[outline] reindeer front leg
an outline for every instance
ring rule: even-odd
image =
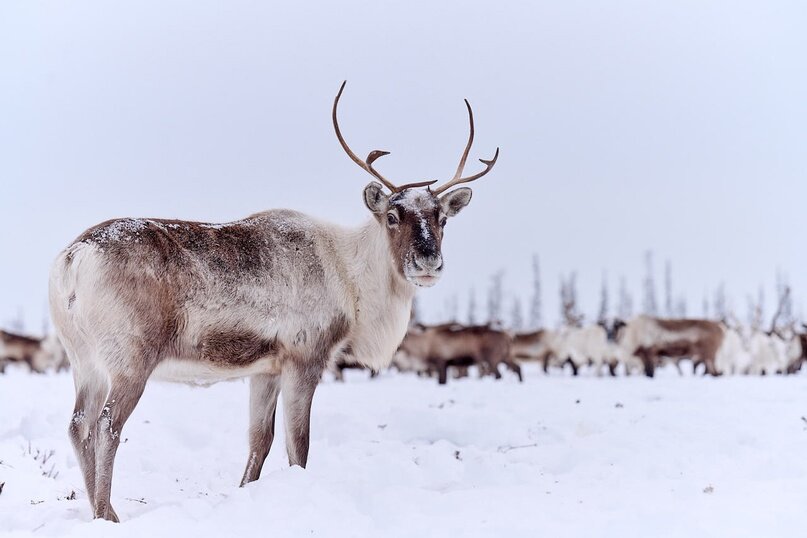
[[[283,402],[286,438],[286,447],[290,466],[297,465],[306,468],[309,449],[310,414],[313,396],[323,370],[323,366],[315,361],[308,364],[304,361],[295,361],[287,364],[281,375],[281,391],[283,398]]]

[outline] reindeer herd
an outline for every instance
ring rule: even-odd
[[[400,372],[414,372],[421,376],[437,377],[438,383],[445,384],[452,373],[455,378],[468,376],[470,367],[476,367],[480,376],[492,375],[499,380],[503,370],[509,370],[522,381],[521,363],[539,363],[545,373],[569,368],[575,377],[585,368],[597,375],[642,374],[652,378],[659,367],[672,365],[683,375],[682,363],[689,362],[693,372],[713,375],[751,375],[792,374],[798,372],[807,358],[807,333],[797,333],[794,328],[766,332],[748,327],[703,319],[667,319],[642,315],[625,322],[621,320],[580,327],[566,327],[556,330],[543,329],[531,332],[513,333],[489,325],[469,326],[453,323],[430,326],[413,323],[392,360],[391,368]],[[357,366],[338,359],[331,367],[337,380],[342,380],[342,371]]]

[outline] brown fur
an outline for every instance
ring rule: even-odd
[[[261,358],[271,355],[278,355],[280,350],[276,339],[267,340],[250,333],[215,331],[208,334],[201,342],[199,352],[202,360],[234,366],[244,366],[252,363]]]
[[[412,260],[407,260],[407,256],[412,251],[418,255],[426,257],[440,254],[443,235],[443,228],[440,224],[440,207],[437,198],[433,198],[432,207],[425,209],[419,214],[412,211],[407,211],[400,200],[405,192],[398,194],[393,194],[389,199],[389,211],[398,216],[399,222],[396,226],[387,228],[392,249],[399,272],[403,273],[405,264]],[[424,222],[430,235],[430,241],[423,237],[421,226],[421,218]],[[387,214],[379,214],[375,217],[383,222],[387,220]]]
[[[518,333],[513,336],[512,343],[512,349],[513,357],[520,360],[544,362],[551,353],[548,343],[546,340],[547,333],[544,329],[528,333]]]

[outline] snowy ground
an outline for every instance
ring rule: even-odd
[[[529,368],[524,382],[466,379],[441,387],[432,381],[391,374],[370,382],[361,372],[350,372],[346,383],[325,382],[318,390],[314,404],[311,454],[308,470],[286,467],[281,426],[261,480],[241,489],[237,487],[246,459],[247,382],[222,383],[207,389],[152,383],[125,429],[116,465],[112,499],[123,524],[92,520],[77,465],[65,433],[73,401],[70,375],[31,376],[18,371],[0,377],[0,484],[0,534],[18,536],[401,536],[794,536],[803,532],[807,490],[807,385],[803,376],[752,378],[682,378],[668,370],[655,379],[546,376]]]

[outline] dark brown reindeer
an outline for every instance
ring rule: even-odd
[[[326,364],[340,355],[377,370],[388,363],[405,334],[416,286],[434,286],[443,271],[441,244],[446,220],[460,212],[471,200],[470,188],[448,189],[484,177],[495,164],[499,150],[480,173],[462,177],[474,135],[473,116],[469,105],[470,135],[453,179],[435,190],[419,189],[436,181],[394,185],[373,168],[374,161],[388,152],[372,151],[364,161],[349,150],[337,123],[337,106],[344,87],[343,83],[333,103],[333,125],[340,143],[351,159],[377,179],[364,188],[363,199],[373,218],[357,229],[347,229],[289,210],[269,210],[232,223],[217,224],[155,219],[114,219],[88,229],[59,255],[51,269],[49,301],[53,320],[73,367],[77,398],[68,431],[79,461],[95,518],[119,520],[109,501],[114,461],[124,425],[152,377],[202,384],[250,376],[249,455],[241,485],[257,479],[273,440],[278,393],[283,392],[289,463],[305,467],[308,458],[310,412],[313,395]]]

